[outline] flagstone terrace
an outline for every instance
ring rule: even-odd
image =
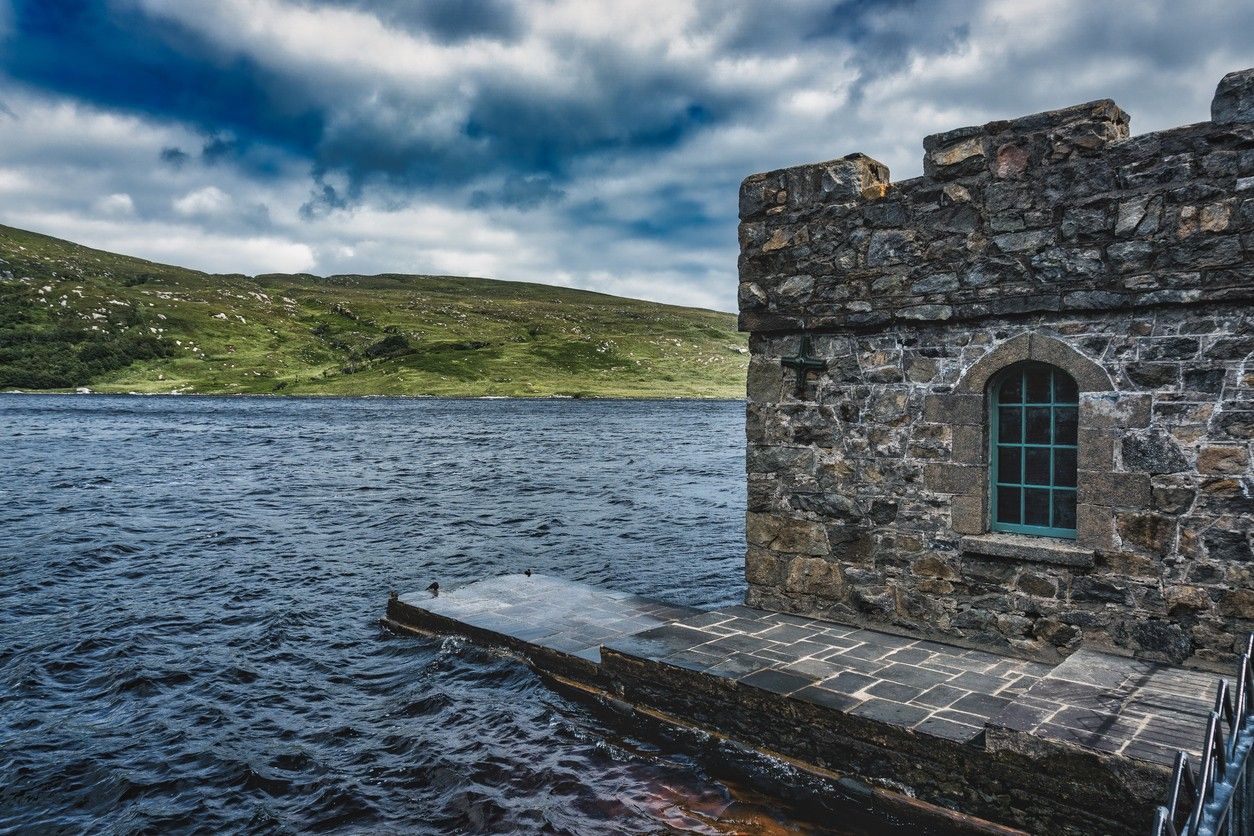
[[[960,810],[978,817],[964,819],[973,831],[1004,832],[1004,825],[1058,832],[1134,832],[1158,798],[1177,749],[1197,752],[1197,730],[1208,713],[1212,675],[1083,649],[1056,666],[943,643],[742,606],[702,611],[550,577],[518,575],[491,578],[457,589],[401,595],[389,601],[387,625],[421,632],[461,634],[520,653],[542,672],[672,721],[705,729],[840,776],[902,781],[936,812]],[[1117,793],[1133,802],[1118,810],[1093,805]]]

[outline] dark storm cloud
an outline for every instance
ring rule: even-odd
[[[14,0],[10,30],[0,50],[0,72],[32,87],[70,96],[95,105],[189,123],[211,132],[227,127],[238,128],[242,134],[300,153],[312,153],[322,128],[323,113],[289,88],[276,82],[247,57],[224,55],[194,33],[143,13],[126,2],[110,3],[100,0]]]
[[[691,133],[725,120],[748,103],[736,96],[718,92],[664,64],[642,66],[632,54],[600,45],[570,44],[568,57],[577,68],[579,94],[554,97],[505,75],[478,77],[460,128],[462,142],[407,131],[406,123],[422,118],[444,102],[430,91],[330,83],[305,71],[293,72],[223,48],[193,30],[119,0],[18,0],[14,6],[12,33],[0,51],[0,72],[32,87],[66,95],[96,105],[194,125],[209,135],[200,156],[207,165],[230,159],[245,163],[249,147],[266,144],[307,159],[314,172],[341,171],[352,181],[352,196],[373,179],[399,187],[459,184],[493,171],[519,178],[539,172],[556,181],[565,177],[573,160],[611,149],[630,154],[675,146]],[[489,1],[385,3],[377,11],[382,22],[445,39],[518,36],[521,26],[513,5]],[[342,0],[329,5],[373,10],[376,5]]]
[[[552,179],[542,175],[536,176],[511,176],[495,191],[477,189],[472,192],[470,198],[470,207],[478,209],[499,206],[526,210],[534,209],[542,205],[557,202],[567,195],[564,190],[555,187]]]
[[[162,149],[159,155],[159,159],[163,162],[175,168],[182,168],[190,159],[190,155],[177,147],[169,146]]]
[[[518,5],[507,0],[427,0],[420,2],[413,0],[324,0],[323,4],[312,0],[305,0],[305,5],[316,7],[320,5],[336,5],[376,15],[385,22],[411,32],[424,34],[443,42],[454,42],[476,38],[507,40],[516,38],[523,31],[523,22]]]
[[[559,191],[577,161],[599,153],[643,157],[682,144],[695,134],[749,118],[769,91],[726,88],[708,67],[640,54],[613,42],[564,40],[559,53],[574,75],[559,93],[506,73],[476,73],[454,136],[411,128],[449,103],[439,90],[336,78],[337,68],[292,67],[224,46],[169,15],[152,14],[128,0],[16,0],[11,31],[0,52],[0,71],[19,82],[90,103],[195,126],[207,136],[199,158],[206,165],[229,162],[266,171],[264,147],[306,159],[317,185],[308,210],[353,204],[371,183],[395,190],[457,186],[488,175],[507,185],[495,196],[476,188],[477,204],[523,205],[535,200],[518,185],[540,174]],[[794,8],[708,3],[680,35],[697,37],[728,27],[727,54],[778,56],[793,44],[829,40],[866,44],[855,59],[866,73],[903,61],[911,51],[951,48],[956,31],[919,39],[918,11],[910,1],[803,4]],[[301,0],[305,10],[348,9],[375,15],[384,25],[444,42],[481,38],[516,43],[527,31],[517,5],[493,0],[366,3],[362,0]],[[346,176],[348,185],[329,189],[321,179],[334,171]]]

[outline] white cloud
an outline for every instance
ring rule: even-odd
[[[94,204],[95,211],[99,214],[107,216],[132,216],[135,212],[135,205],[130,195],[125,193],[113,193],[97,199]]]
[[[0,168],[0,193],[5,193],[21,195],[27,194],[36,188],[35,182],[27,175],[18,169],[10,168]]]
[[[66,212],[26,211],[5,214],[4,220],[13,225],[73,241],[91,247],[214,273],[306,272],[316,265],[316,259],[311,245],[275,236],[214,234],[194,227],[168,223],[117,219],[89,218]]]
[[[172,202],[173,209],[181,216],[195,216],[199,215],[210,217],[220,216],[230,211],[233,205],[230,196],[216,186],[210,185],[187,193]]]

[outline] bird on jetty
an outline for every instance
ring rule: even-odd
[[[434,582],[425,590],[430,592],[434,595],[439,595],[439,586],[438,582]]]
[[[532,570],[529,568],[524,572],[525,576],[530,577],[532,576]]]

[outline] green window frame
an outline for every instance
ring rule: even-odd
[[[1074,379],[1063,370],[1043,363],[1027,362],[1008,367],[995,378],[991,388],[990,433],[990,530],[996,531],[1076,539],[1078,425],[1078,388]]]

